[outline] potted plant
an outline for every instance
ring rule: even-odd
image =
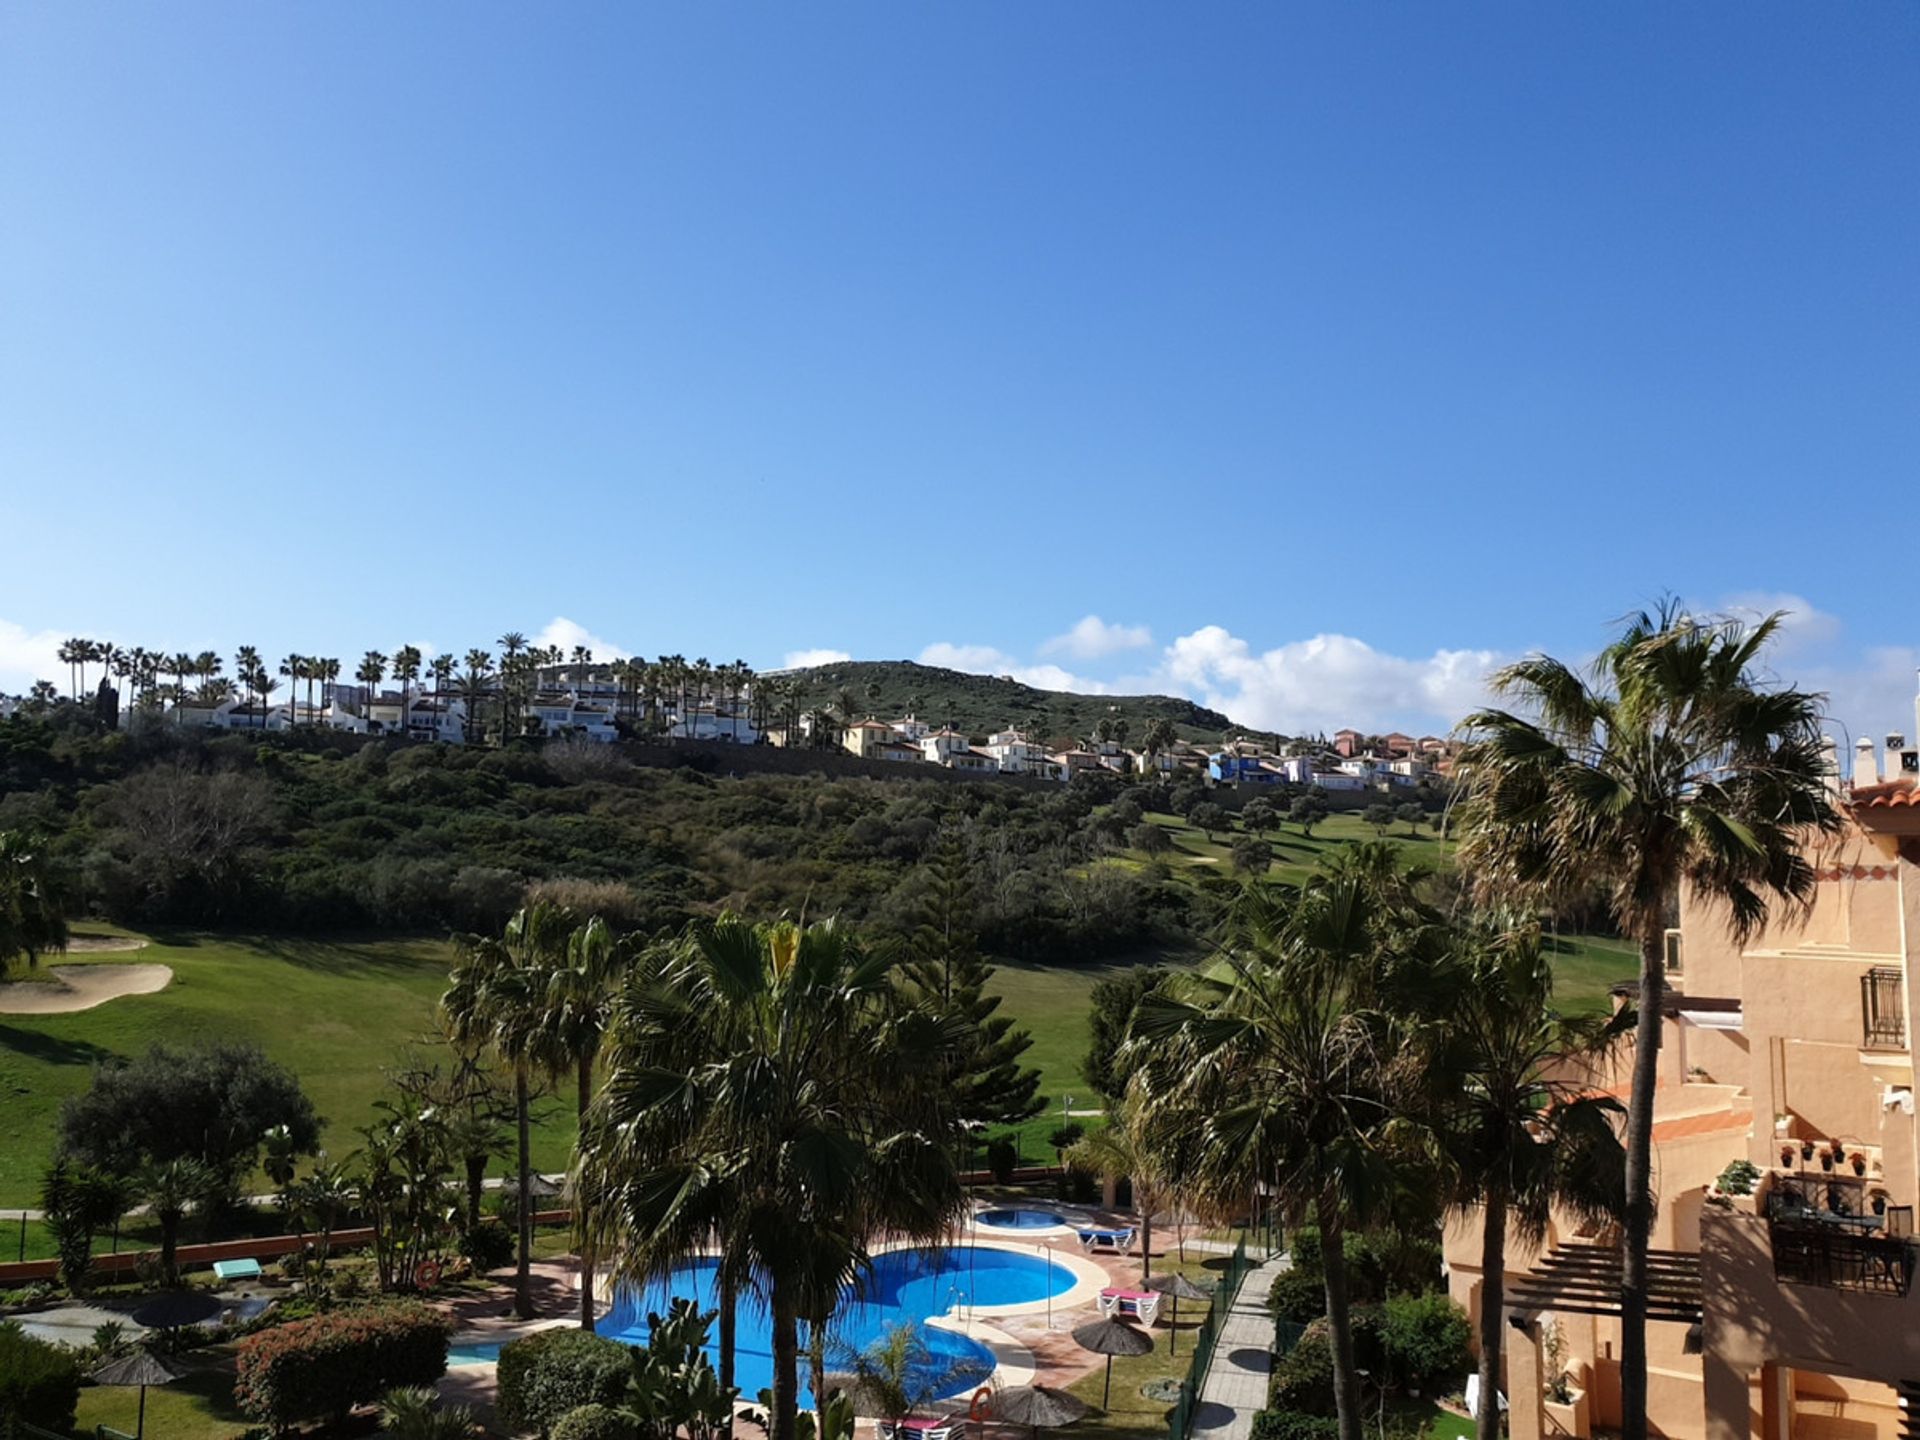
[[[1819,1158],[1823,1171],[1831,1172],[1836,1158],[1836,1148],[1831,1144],[1821,1150]]]
[[[1780,1162],[1783,1167],[1791,1167],[1794,1151],[1792,1145],[1783,1145],[1780,1150]]]
[[[1549,1321],[1543,1329],[1543,1348],[1548,1378],[1543,1399],[1543,1408],[1547,1416],[1562,1435],[1584,1440],[1591,1435],[1591,1417],[1587,1393],[1567,1368],[1565,1340],[1557,1321]]]
[[[1884,1216],[1888,1203],[1888,1195],[1885,1190],[1876,1188],[1870,1196],[1870,1202],[1873,1213],[1877,1216]]]
[[[1811,1161],[1814,1154],[1814,1141],[1810,1138],[1804,1138],[1801,1143],[1800,1152],[1803,1163]]]
[[[1852,1169],[1856,1175],[1864,1175],[1866,1170],[1866,1157],[1863,1152],[1855,1151],[1850,1154],[1849,1159]]]

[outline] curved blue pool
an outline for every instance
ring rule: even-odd
[[[966,1306],[987,1309],[1040,1302],[1073,1288],[1074,1272],[1048,1258],[982,1246],[963,1245],[887,1252],[878,1256],[858,1295],[850,1289],[836,1319],[828,1369],[837,1369],[833,1351],[842,1345],[862,1351],[899,1323],[918,1323]],[[669,1277],[637,1291],[623,1291],[598,1327],[599,1333],[630,1343],[645,1343],[648,1313],[664,1311],[670,1298],[688,1298],[706,1310],[718,1309],[715,1259],[702,1257],[676,1268]],[[996,1364],[989,1349],[972,1339],[941,1327],[924,1327],[920,1333],[931,1355],[926,1384],[936,1375],[948,1376],[938,1393],[956,1395],[982,1383]],[[741,1297],[736,1340],[736,1382],[743,1397],[750,1400],[772,1383],[771,1326],[764,1304],[754,1297]],[[802,1329],[802,1403],[811,1404],[804,1353],[808,1342]],[[710,1332],[709,1355],[717,1365],[718,1323]]]
[[[996,1229],[1015,1230],[1032,1230],[1067,1227],[1069,1223],[1065,1217],[1056,1212],[1044,1210],[1016,1208],[982,1210],[974,1218],[976,1224]]]

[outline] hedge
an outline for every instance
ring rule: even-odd
[[[234,1395],[239,1407],[251,1418],[280,1430],[302,1420],[343,1415],[353,1406],[375,1402],[391,1388],[431,1385],[445,1373],[452,1323],[444,1314],[413,1302],[324,1314],[272,1328],[247,1339],[239,1351]]]
[[[637,1430],[633,1418],[625,1412],[606,1405],[594,1403],[580,1406],[568,1411],[552,1427],[552,1440],[635,1440]]]
[[[1380,1338],[1388,1371],[1399,1383],[1417,1386],[1430,1386],[1436,1383],[1459,1384],[1471,1366],[1470,1323],[1466,1312],[1442,1292],[1424,1295],[1390,1297],[1381,1308]]]
[[[1251,1428],[1251,1440],[1337,1440],[1339,1433],[1338,1421],[1334,1417],[1283,1409],[1264,1409],[1254,1415]]]
[[[82,1379],[78,1362],[71,1350],[30,1336],[17,1321],[0,1321],[0,1434],[10,1433],[16,1421],[64,1434],[72,1431]]]
[[[501,1350],[496,1375],[498,1416],[514,1432],[536,1431],[545,1436],[568,1412],[587,1405],[615,1405],[623,1398],[633,1366],[627,1345],[580,1329],[555,1328],[511,1341]]]

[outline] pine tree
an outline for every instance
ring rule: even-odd
[[[980,956],[970,924],[976,897],[963,836],[951,826],[942,834],[928,868],[929,885],[905,970],[912,987],[933,1006],[972,1025],[978,1040],[964,1072],[953,1079],[961,1117],[978,1125],[1011,1125],[1040,1113],[1046,1103],[1039,1095],[1040,1071],[1020,1065],[1020,1058],[1032,1045],[1031,1035],[997,1012],[1001,998],[985,992],[995,969]]]

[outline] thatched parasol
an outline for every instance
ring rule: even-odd
[[[1152,1336],[1117,1319],[1108,1318],[1076,1328],[1072,1333],[1073,1339],[1081,1348],[1107,1357],[1106,1372],[1102,1409],[1107,1410],[1110,1400],[1112,1360],[1116,1356],[1136,1356],[1151,1353],[1155,1347]]]
[[[1196,1300],[1210,1298],[1211,1292],[1199,1286],[1182,1274],[1175,1271],[1145,1278],[1142,1283],[1143,1288],[1167,1295],[1172,1301],[1170,1324],[1170,1354],[1177,1353],[1177,1338],[1178,1304],[1181,1299]]]
[[[149,1385],[163,1385],[171,1383],[182,1373],[164,1360],[142,1349],[137,1349],[106,1362],[92,1371],[90,1377],[97,1385],[140,1386],[138,1416],[135,1440],[142,1440],[144,1429],[144,1415],[146,1390]]]
[[[1014,1424],[1027,1424],[1035,1437],[1039,1428],[1056,1428],[1073,1423],[1088,1413],[1086,1404],[1067,1392],[1037,1385],[1027,1385],[1007,1389],[994,1394],[988,1410],[995,1419]]]

